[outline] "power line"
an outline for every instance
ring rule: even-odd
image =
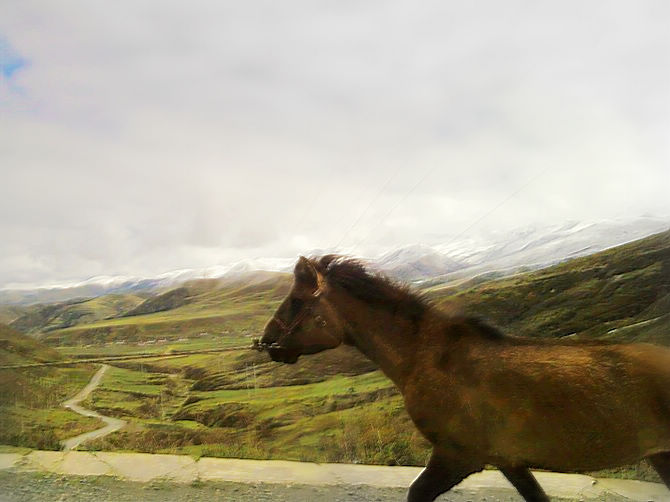
[[[381,227],[394,211],[413,193],[416,188],[422,184],[433,171],[437,168],[439,164],[437,164],[427,170],[424,174],[397,202],[385,215],[380,221],[376,228]],[[361,239],[356,242],[354,246],[359,246],[368,239],[372,232],[371,230]]]
[[[543,175],[544,173],[548,171],[550,167],[547,167],[535,176],[529,179],[529,180],[508,196],[483,214],[468,226],[445,243],[445,245],[449,245],[462,236],[505,204],[526,188],[528,186]]]
[[[358,217],[353,223],[347,230],[342,237],[335,246],[336,249],[339,248],[342,243],[350,232],[356,227],[363,217],[372,206],[379,198],[386,188],[390,183],[397,175],[400,171],[400,166],[386,181],[383,185],[378,191]]]

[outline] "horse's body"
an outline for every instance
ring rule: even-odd
[[[292,363],[302,354],[315,353],[344,343],[353,345],[374,361],[402,392],[409,415],[434,448],[427,467],[410,488],[409,501],[430,501],[488,463],[497,466],[529,502],[549,500],[530,473],[531,467],[562,471],[582,471],[615,467],[647,457],[670,488],[670,349],[651,345],[548,341],[506,336],[473,318],[449,317],[409,291],[369,273],[356,262],[328,256],[316,261],[301,258],[296,266],[294,288],[267,326],[262,342],[274,360]]]

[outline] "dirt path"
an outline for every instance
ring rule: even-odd
[[[63,451],[68,451],[76,449],[82,443],[89,440],[103,437],[122,428],[127,423],[123,420],[102,415],[94,411],[79,406],[99,384],[106,371],[109,369],[109,365],[103,364],[90,381],[82,390],[73,397],[67,400],[63,404],[64,407],[84,416],[98,418],[107,424],[105,427],[89,432],[61,441]]]

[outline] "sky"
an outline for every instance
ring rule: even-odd
[[[465,233],[574,221],[670,215],[670,4],[665,1],[472,1],[246,1],[196,0],[188,2],[70,0],[66,2],[19,0],[2,3],[0,18],[0,288],[62,283],[102,275],[153,275],[170,270],[214,266],[257,257],[293,257],[321,248],[365,256],[411,243],[435,244]]]

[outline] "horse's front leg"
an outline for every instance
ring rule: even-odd
[[[484,466],[472,461],[465,455],[460,456],[434,448],[432,455],[426,467],[410,486],[408,495],[407,502],[431,502],[441,494],[447,491],[457,484],[470,474],[477,472],[483,469]]]
[[[549,498],[543,490],[529,469],[524,466],[515,466],[499,465],[498,468],[523,497],[528,502],[549,502]]]

